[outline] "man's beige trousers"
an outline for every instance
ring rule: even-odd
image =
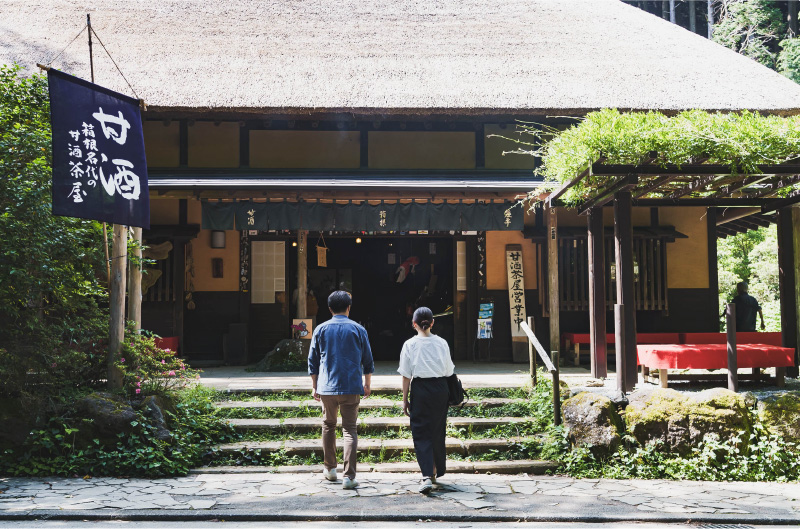
[[[358,438],[357,433],[357,421],[360,395],[321,395],[323,414],[322,439],[324,459],[324,467],[328,470],[337,468],[336,449],[336,436],[337,414],[341,411],[343,435],[343,456],[344,476],[354,479],[356,475]]]

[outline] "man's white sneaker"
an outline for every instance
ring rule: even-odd
[[[424,478],[422,481],[420,486],[418,490],[420,493],[425,494],[429,493],[432,489],[433,487],[432,482],[430,478]]]
[[[357,480],[354,478],[352,479],[348,477],[345,477],[343,481],[343,488],[346,489],[353,489],[357,488],[359,484]]]
[[[334,468],[329,470],[327,469],[323,470],[323,476],[326,480],[334,482],[337,480],[337,470]]]

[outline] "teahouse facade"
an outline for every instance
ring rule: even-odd
[[[548,281],[558,277],[561,332],[589,332],[586,217],[557,207],[558,270],[548,270],[547,245],[552,244],[544,209],[514,206],[516,199],[539,186],[534,155],[514,154],[517,120],[564,128],[586,112],[607,107],[672,112],[689,109],[797,114],[800,110],[800,86],[742,56],[616,0],[594,1],[438,2],[268,2],[257,5],[243,1],[205,3],[202,10],[182,2],[158,3],[99,2],[92,12],[94,26],[134,89],[148,104],[144,125],[151,193],[151,229],[144,237],[157,255],[143,307],[143,326],[164,336],[177,336],[181,354],[196,362],[242,364],[259,358],[280,340],[291,336],[294,319],[309,319],[312,326],[326,318],[325,298],[332,289],[345,288],[354,294],[353,318],[367,326],[377,359],[397,359],[415,305],[428,304],[437,316],[436,330],[449,340],[456,360],[527,361],[527,347],[515,321],[530,315],[542,344],[550,341]],[[717,222],[705,204],[690,207],[640,202],[632,211],[636,280],[643,287],[635,305],[638,332],[718,331],[716,256]],[[0,52],[0,61],[30,65],[53,58],[78,30],[86,13],[59,2],[11,2],[0,26],[12,38]],[[77,76],[88,71],[88,52],[75,43],[52,65]],[[131,92],[105,57],[95,58],[97,83],[125,92]],[[603,209],[602,224],[609,231],[614,222],[610,208]],[[605,251],[611,281],[614,251]]]

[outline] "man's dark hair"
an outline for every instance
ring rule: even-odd
[[[738,283],[737,284],[737,293],[739,294],[743,294],[747,292],[748,288],[747,289],[748,285],[747,282],[743,281]]]
[[[328,307],[332,312],[337,314],[345,312],[347,308],[352,305],[352,299],[349,293],[340,289],[339,291],[335,291],[328,296]]]

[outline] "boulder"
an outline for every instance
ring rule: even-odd
[[[82,431],[82,437],[98,438],[102,439],[109,438],[115,438],[120,433],[129,433],[134,429],[130,422],[138,420],[137,414],[128,402],[119,396],[101,392],[95,392],[80,399],[76,404],[76,411],[80,418],[88,419],[89,427],[87,431]]]
[[[23,406],[19,399],[9,398],[0,398],[0,424],[2,424],[0,431],[0,447],[13,447],[21,445],[35,426],[35,419],[34,414],[30,410]]]
[[[683,394],[671,389],[660,388],[653,391],[632,393],[629,398],[629,403],[625,411],[625,419],[628,431],[642,444],[661,441],[665,450],[683,455],[690,453],[692,449],[698,447],[707,436],[712,435],[720,439],[729,439],[739,436],[740,443],[746,443],[752,430],[752,419],[744,398],[740,395],[723,388],[716,388],[689,395]]]
[[[159,397],[151,395],[147,397],[140,403],[138,407],[142,412],[152,423],[156,428],[154,436],[159,440],[164,441],[171,441],[171,434],[169,430],[162,410],[166,407],[165,403],[161,402]]]
[[[783,437],[786,441],[800,442],[800,391],[793,391],[769,396],[758,402],[757,407],[759,420],[762,424],[771,434]]]
[[[625,431],[615,405],[609,398],[596,393],[582,392],[566,400],[562,405],[563,424],[567,430],[570,442],[576,446],[586,446],[596,456],[606,456],[616,451],[621,441],[620,432]]]
[[[248,371],[277,371],[301,368],[303,371],[307,362],[310,346],[310,340],[305,340],[283,339],[273,349],[267,353],[264,358]]]

